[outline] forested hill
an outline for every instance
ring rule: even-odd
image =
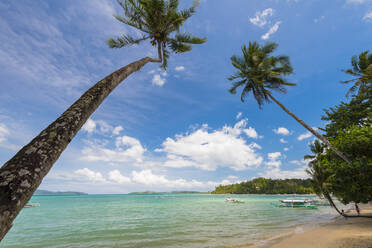
[[[309,194],[314,193],[311,185],[310,179],[273,179],[257,178],[252,180],[236,184],[222,186],[218,186],[215,190],[210,193],[215,194],[225,194],[229,193],[234,194]]]

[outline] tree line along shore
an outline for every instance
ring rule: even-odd
[[[210,192],[213,194],[313,194],[315,193],[312,187],[310,179],[275,179],[257,178],[252,180],[234,184],[228,185],[221,185],[216,187],[214,191]]]

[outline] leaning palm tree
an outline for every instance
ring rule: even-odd
[[[355,92],[358,88],[358,94],[365,90],[368,86],[368,84],[372,84],[372,54],[369,54],[369,51],[364,51],[358,56],[354,56],[351,58],[351,62],[352,68],[346,70],[342,70],[346,73],[354,77],[353,79],[340,82],[344,84],[353,83],[354,83],[352,87],[347,92],[346,96],[349,96],[349,94]]]
[[[242,50],[243,56],[232,56],[231,59],[232,64],[238,71],[228,78],[233,84],[229,92],[236,95],[237,88],[242,86],[241,99],[242,103],[251,91],[260,108],[265,102],[269,102],[271,100],[278,104],[282,109],[296,120],[325,144],[344,160],[350,164],[352,162],[346,157],[336,148],[331,145],[329,141],[286,108],[272,95],[272,91],[277,91],[281,93],[286,93],[286,89],[285,86],[295,86],[295,84],[287,82],[283,77],[292,73],[293,69],[290,63],[289,57],[285,56],[269,56],[274,52],[278,45],[275,43],[268,43],[265,45],[261,46],[256,42],[249,42],[249,46],[243,45]]]
[[[10,229],[15,218],[28,201],[61,154],[90,116],[110,93],[126,78],[132,73],[137,71],[149,62],[155,62],[162,63],[162,68],[166,68],[170,51],[177,53],[183,53],[191,50],[191,44],[202,44],[207,40],[180,32],[180,28],[195,12],[197,1],[191,8],[178,11],[178,0],[126,0],[118,2],[124,10],[124,16],[114,16],[117,20],[144,33],[143,37],[135,38],[127,35],[107,41],[110,47],[117,48],[139,43],[146,40],[150,40],[151,44],[157,47],[159,58],[146,57],[121,68],[104,78],[87,91],[56,120],[45,129],[0,168],[0,242]]]

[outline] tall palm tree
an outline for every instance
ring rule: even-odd
[[[351,93],[355,92],[358,88],[358,94],[363,91],[368,87],[368,84],[372,84],[372,54],[369,54],[369,51],[364,51],[358,56],[354,56],[351,58],[351,62],[352,68],[343,71],[347,74],[354,76],[356,78],[354,78],[350,80],[342,81],[340,82],[346,84],[350,83],[354,83],[354,84],[348,91],[346,95],[347,96]]]
[[[110,47],[117,48],[139,43],[146,40],[150,40],[152,45],[157,47],[159,58],[145,57],[119,69],[97,83],[87,91],[56,120],[45,129],[28,144],[21,149],[17,154],[3,165],[0,170],[0,242],[10,229],[13,221],[30,198],[66,147],[90,116],[110,93],[126,78],[132,73],[137,71],[149,62],[160,62],[165,70],[170,52],[183,53],[191,50],[191,44],[202,44],[207,40],[180,32],[180,28],[195,12],[198,1],[191,8],[179,11],[177,0],[121,0],[117,1],[124,10],[124,16],[114,16],[117,20],[144,33],[143,37],[137,39],[127,35],[107,41]]]
[[[232,64],[237,70],[233,75],[228,78],[233,84],[229,92],[236,95],[237,88],[242,87],[241,99],[242,103],[251,91],[260,108],[265,102],[269,102],[271,100],[278,104],[282,109],[296,120],[325,144],[344,160],[350,164],[352,162],[346,157],[336,148],[332,146],[328,140],[282,105],[277,99],[272,96],[272,91],[277,91],[281,93],[286,93],[286,89],[285,86],[295,86],[295,84],[287,82],[283,77],[292,73],[293,69],[290,63],[289,57],[285,56],[271,56],[277,47],[277,43],[268,43],[265,45],[261,46],[256,42],[249,42],[248,48],[245,44],[242,47],[243,56],[232,56],[231,59]]]

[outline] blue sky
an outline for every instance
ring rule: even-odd
[[[240,54],[240,47],[252,40],[261,42],[274,41],[280,45],[276,53],[290,56],[295,73],[287,79],[298,84],[283,95],[275,94],[278,100],[314,128],[325,125],[320,118],[324,109],[339,104],[349,87],[338,82],[347,78],[340,70],[349,67],[351,56],[371,48],[372,26],[372,0],[356,0],[309,1],[301,0],[202,0],[196,14],[183,26],[185,31],[208,38],[208,42],[194,47],[191,53],[171,56],[167,72],[159,71],[157,64],[149,64],[123,82],[104,102],[70,144],[44,180],[40,188],[52,190],[73,190],[91,193],[123,193],[146,190],[212,190],[215,185],[236,182],[260,176],[275,178],[303,178],[306,164],[301,160],[309,151],[308,144],[315,138],[275,104],[267,104],[260,110],[252,97],[242,104],[239,95],[228,94],[230,83],[226,78],[234,72],[229,57]],[[139,34],[115,20],[111,15],[122,12],[115,0],[72,1],[6,0],[0,2],[0,75],[2,79],[0,95],[0,164],[4,163],[56,118],[86,90],[97,81],[113,71],[133,61],[156,53],[149,44],[113,50],[107,47],[104,40],[124,33]],[[191,6],[192,0],[182,0],[181,7]]]

